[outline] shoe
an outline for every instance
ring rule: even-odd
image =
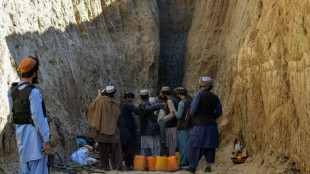
[[[98,167],[100,169],[106,171],[110,171],[110,168],[109,167],[105,167],[100,164]]]
[[[110,168],[103,168],[103,170],[108,172],[109,170],[110,172]]]
[[[185,166],[180,166],[180,169],[185,170],[186,170],[191,167],[188,165],[183,165]]]
[[[127,171],[125,167],[121,166],[122,167],[116,168],[117,171],[121,171],[122,172]]]
[[[180,165],[180,168],[188,167],[190,165],[187,163],[182,165],[180,163],[179,167]]]
[[[129,166],[127,166],[125,167],[127,171],[133,171],[134,169]]]
[[[191,173],[195,173],[196,169],[196,168],[189,166],[183,168],[186,169],[184,170],[191,172]]]
[[[205,172],[211,172],[211,167],[206,167],[204,171]]]

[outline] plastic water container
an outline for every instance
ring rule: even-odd
[[[169,157],[168,158],[167,171],[170,172],[171,172],[179,170],[178,160],[177,160],[176,156],[171,156]]]
[[[166,157],[164,157],[156,156],[156,161],[155,170],[158,171],[167,171],[168,158]]]
[[[148,170],[151,171],[155,171],[156,160],[156,156],[149,156],[148,158],[147,156],[147,160]]]
[[[145,171],[146,169],[146,156],[144,156],[136,155],[134,159],[134,170],[141,171]]]
[[[175,152],[175,155],[178,161],[178,165],[180,165],[180,152]]]

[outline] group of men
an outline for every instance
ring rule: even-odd
[[[169,156],[174,156],[177,149],[180,151],[180,165],[185,169],[195,174],[200,158],[204,155],[207,162],[207,166],[204,172],[211,172],[210,164],[214,163],[215,155],[215,150],[219,145],[219,138],[216,120],[222,113],[222,108],[219,98],[211,92],[213,81],[210,77],[200,77],[199,82],[200,90],[196,94],[193,101],[185,88],[179,87],[174,90],[177,98],[174,97],[169,87],[163,87],[160,91],[159,99],[157,103],[149,101],[149,90],[141,90],[139,94],[141,101],[137,108],[132,102],[135,96],[132,92],[126,92],[120,102],[116,102],[114,98],[116,91],[115,86],[108,86],[102,91],[99,90],[97,98],[89,105],[88,119],[90,126],[96,130],[96,139],[99,145],[99,151],[101,166],[104,170],[110,170],[109,158],[113,167],[119,171],[123,171],[132,170],[134,155],[136,132],[137,127],[132,113],[138,114],[140,122],[141,155],[150,156],[158,156],[162,154],[161,148],[160,135],[164,133]],[[48,173],[47,166],[47,155],[49,155],[51,149],[49,141],[49,127],[46,115],[44,101],[39,91],[33,84],[37,84],[39,65],[39,60],[33,57],[29,57],[22,60],[18,68],[21,78],[20,82],[13,84],[8,93],[12,121],[16,134],[20,157],[20,173],[24,174],[33,173]],[[158,118],[158,110],[162,111],[163,115]],[[161,129],[160,125],[164,125],[165,129]],[[125,162],[125,168],[123,165],[123,158]]]
[[[193,102],[185,88],[181,87],[174,89],[177,98],[174,97],[169,87],[161,87],[158,103],[150,102],[149,90],[141,90],[139,94],[141,99],[140,105],[136,106],[132,103],[135,96],[132,92],[125,93],[123,99],[118,103],[113,100],[116,90],[114,86],[107,86],[89,106],[89,121],[91,126],[97,130],[96,138],[99,143],[99,148],[101,159],[102,168],[106,170],[110,170],[109,161],[109,155],[113,158],[112,162],[117,170],[121,171],[132,170],[134,155],[136,132],[137,127],[132,113],[138,114],[140,122],[140,128],[141,148],[140,155],[151,156],[160,156],[162,153],[160,138],[161,132],[160,124],[164,123],[166,141],[165,141],[169,156],[174,156],[178,148],[180,152],[180,167],[194,173],[203,154],[207,162],[206,172],[211,172],[210,164],[214,163],[215,155],[215,150],[219,144],[219,140],[216,120],[222,113],[222,108],[219,98],[211,92],[213,81],[210,77],[201,77],[199,80],[200,90],[195,96]],[[159,118],[155,111],[163,110],[164,115]],[[123,157],[125,162],[125,167],[122,166]]]

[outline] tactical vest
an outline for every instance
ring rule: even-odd
[[[182,118],[181,119],[177,119],[177,129],[180,130],[185,130],[192,126],[190,123],[189,109],[190,109],[191,102],[191,98],[184,97],[182,100],[184,104],[184,110],[182,116]]]
[[[17,84],[19,83],[13,83],[11,89],[11,95],[13,103],[13,110],[12,108],[13,116],[13,123],[16,124],[22,125],[25,124],[30,124],[34,125],[31,115],[30,102],[29,97],[33,89],[36,88],[35,86],[29,83],[26,82],[19,85]],[[44,117],[46,117],[46,111],[44,102],[42,99],[42,106]],[[21,90],[17,89],[21,86],[24,85],[27,84],[27,86]]]
[[[212,125],[216,125],[215,116],[214,114],[218,100],[218,97],[214,94],[209,91],[202,91],[204,92],[200,92],[200,101],[198,109],[192,121],[193,125],[196,126]]]
[[[165,127],[168,128],[176,127],[177,125],[177,120],[175,116],[174,118],[166,122],[165,123]],[[171,100],[173,103],[176,110],[178,109],[178,101],[175,97],[171,96],[169,100]],[[170,112],[168,105],[165,107],[165,115],[168,115]]]

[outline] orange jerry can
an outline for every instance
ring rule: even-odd
[[[141,171],[145,171],[146,169],[146,163],[147,159],[146,161],[146,156],[144,156],[136,155],[134,159],[134,170]]]
[[[147,160],[148,170],[151,171],[155,171],[156,160],[156,156],[149,156],[148,158],[147,156]]]
[[[247,155],[246,150],[243,150],[241,154],[242,159],[241,162],[243,163],[247,160],[248,156]]]
[[[232,152],[232,157],[231,158],[234,164],[238,163],[237,162],[237,154],[234,152]]]
[[[155,170],[158,171],[165,171],[163,172],[167,171],[167,167],[168,159],[169,158],[165,157],[156,156],[156,161]]]
[[[178,161],[176,156],[171,156],[167,158],[169,159],[168,160],[167,171],[170,172],[179,170],[179,168]]]

